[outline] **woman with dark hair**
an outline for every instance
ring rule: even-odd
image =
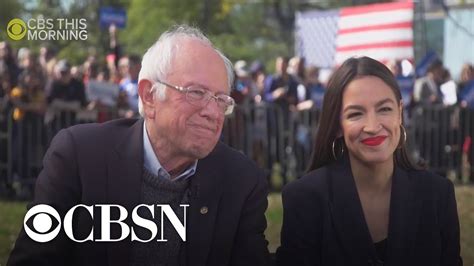
[[[314,145],[309,173],[285,187],[282,194],[284,211],[283,225],[281,235],[281,246],[277,251],[277,265],[462,265],[459,240],[459,225],[453,184],[449,180],[417,167],[408,158],[406,148],[406,133],[403,123],[403,109],[400,92],[394,76],[382,63],[367,57],[349,59],[332,75],[324,98],[320,122]]]

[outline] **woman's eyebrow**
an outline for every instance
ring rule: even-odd
[[[389,103],[394,103],[393,99],[389,98],[385,98],[387,99],[384,99],[376,103],[375,106],[378,107],[386,103],[391,102]]]
[[[366,109],[363,106],[359,105],[348,105],[343,111],[344,114],[345,112],[353,109],[356,110],[364,111]],[[394,103],[393,99],[389,98],[386,98],[379,101],[375,104],[375,107],[378,107],[386,103]]]

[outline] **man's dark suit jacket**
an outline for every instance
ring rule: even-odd
[[[376,252],[365,219],[352,174],[348,157],[313,171],[285,187],[282,195],[284,211],[283,225],[281,235],[281,246],[277,251],[277,266],[320,265],[381,265],[377,259]],[[409,171],[396,167],[393,174],[389,221],[386,265],[425,265],[429,266],[444,265],[463,265],[460,256],[459,236],[460,232],[453,184],[447,179],[426,171],[417,170]]]
[[[190,186],[193,193],[188,210],[186,252],[181,261],[187,265],[243,265],[266,265],[268,257],[267,242],[264,236],[266,225],[264,214],[267,207],[267,184],[262,171],[242,154],[220,143],[207,157],[198,162],[196,174],[190,178]],[[53,140],[44,158],[44,168],[36,181],[35,196],[31,206],[41,203],[51,205],[62,215],[73,206],[79,204],[92,205],[101,203],[106,204],[118,204],[127,208],[129,214],[127,222],[131,223],[131,210],[140,203],[143,166],[143,120],[129,119],[123,119],[101,124],[89,124],[76,126],[60,131]],[[49,243],[35,243],[22,230],[6,265],[129,265],[131,249],[130,235],[125,241],[110,243],[101,243],[95,242],[75,243],[65,236],[62,229],[60,235]],[[91,229],[92,223],[90,215],[84,211],[74,219],[74,234],[87,236]],[[111,237],[117,236],[117,227],[111,226]],[[100,220],[94,219],[94,226],[100,226]]]

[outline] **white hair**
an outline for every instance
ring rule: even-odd
[[[213,48],[218,55],[222,58],[227,71],[228,89],[232,87],[234,76],[233,66],[230,60],[218,49],[210,41],[199,29],[186,25],[177,25],[162,34],[159,38],[147,51],[144,55],[142,60],[140,73],[138,78],[139,82],[144,79],[152,81],[163,80],[168,72],[170,67],[173,56],[176,54],[176,51],[179,46],[179,40],[183,38],[190,38],[198,40]],[[155,83],[153,88],[155,91],[155,95],[159,100],[164,100],[166,96],[165,90],[165,86],[159,83]],[[141,96],[138,103],[140,116],[144,116],[143,111],[143,106]]]

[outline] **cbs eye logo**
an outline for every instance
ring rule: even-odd
[[[59,214],[55,209],[48,205],[36,205],[29,210],[25,216],[24,221],[24,227],[25,231],[30,238],[35,241],[43,243],[48,242],[55,238],[58,235],[61,228],[61,222]],[[56,224],[56,228],[54,228],[54,224]],[[54,220],[51,218],[54,217]]]
[[[17,41],[20,40],[26,35],[27,29],[26,23],[23,20],[16,18],[10,21],[7,26],[7,33],[10,38]]]

